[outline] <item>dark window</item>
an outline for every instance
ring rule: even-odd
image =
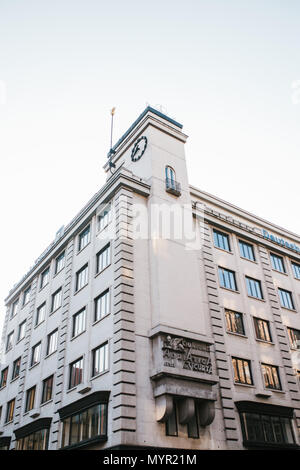
[[[26,396],[25,412],[31,411],[34,407],[35,396],[36,386],[32,387],[27,391]]]
[[[262,300],[263,298],[262,290],[260,281],[246,276],[246,283],[248,295],[252,297],[257,298]]]
[[[96,273],[98,273],[105,269],[110,263],[110,244],[107,244],[96,256]]]
[[[18,336],[17,341],[18,341],[22,340],[25,336],[26,328],[26,320],[22,322],[19,326],[18,332]]]
[[[65,253],[63,252],[56,258],[55,265],[55,274],[56,274],[62,270],[64,268],[65,264]]]
[[[300,265],[293,262],[292,261],[292,265],[294,276],[298,279],[300,279]]]
[[[48,268],[41,274],[41,278],[40,287],[41,289],[49,283],[50,273],[50,268]]]
[[[293,310],[295,309],[293,300],[292,295],[292,293],[286,290],[279,288],[278,289],[278,290],[281,306],[285,308]]]
[[[43,380],[42,396],[41,403],[44,403],[52,399],[53,380],[54,376],[53,375]]]
[[[12,332],[8,334],[7,338],[6,347],[6,351],[10,350],[12,348],[13,344],[13,336],[14,332]]]
[[[300,349],[300,330],[295,329],[291,328],[287,328],[289,338],[290,342],[291,348],[298,349]]]
[[[268,414],[252,413],[247,412],[240,414],[244,439],[246,441],[246,445],[271,444],[275,446],[279,444],[294,444],[295,442],[292,428],[291,419],[283,416],[273,416]]]
[[[269,342],[273,341],[272,340],[270,332],[269,322],[258,318],[254,318],[254,321],[256,336],[257,339]]]
[[[49,429],[42,429],[26,436],[23,438],[17,440],[16,443],[16,450],[47,450],[48,446],[49,434]]]
[[[21,357],[20,357],[14,361],[13,364],[12,376],[12,380],[16,379],[18,376],[19,378],[21,362]]]
[[[221,287],[236,291],[237,291],[237,287],[236,283],[235,274],[234,272],[224,268],[219,267],[218,270],[219,274],[219,278]]]
[[[226,234],[217,230],[213,230],[214,243],[215,247],[220,248],[227,251],[230,251],[229,235]]]
[[[233,357],[232,360],[233,367],[234,371],[234,381],[235,383],[251,385],[253,384],[250,361],[248,360]]]
[[[5,387],[7,383],[8,373],[8,367],[7,367],[1,371],[0,386],[0,388]]]
[[[255,261],[255,258],[253,245],[250,244],[240,240],[239,239],[240,256],[244,258],[253,261]]]
[[[99,404],[84,410],[77,414],[69,417],[62,420],[62,448],[66,447],[70,445],[75,445],[81,442],[99,438],[106,438],[107,434],[107,404]]]
[[[188,423],[187,425],[188,437],[191,438],[199,438],[199,422],[198,415],[199,413],[198,408],[198,404],[196,401],[195,406],[195,413],[192,418]]]
[[[270,253],[270,257],[272,266],[273,269],[278,271],[284,273],[286,272],[284,264],[284,261],[282,257],[274,254],[272,253]]]
[[[86,316],[86,310],[84,307],[82,310],[77,313],[73,315],[73,320],[72,337],[74,337],[78,335],[84,331],[85,330]]]
[[[30,296],[31,287],[27,288],[24,292],[23,297],[23,305],[27,304],[29,302]]]
[[[229,310],[225,310],[226,323],[226,327],[227,331],[240,334],[245,336],[245,333],[243,321],[243,316],[241,313]]]
[[[53,295],[52,293],[51,311],[52,312],[53,312],[61,306],[62,302],[62,288],[59,288]]]
[[[12,421],[14,416],[15,403],[15,399],[11,400],[7,403],[6,415],[5,420],[6,423]]]
[[[70,389],[82,383],[83,377],[83,357],[80,358],[70,364],[69,377],[69,389]]]
[[[32,366],[40,362],[41,352],[41,342],[33,346],[32,350],[31,359],[31,366]]]
[[[83,249],[90,241],[90,226],[88,226],[84,231],[79,234],[79,240],[78,249],[79,251]]]
[[[111,221],[111,205],[109,204],[101,213],[99,216],[98,220],[99,230],[103,230]]]
[[[110,294],[109,289],[107,289],[94,300],[94,320],[95,322],[99,320],[110,313]]]
[[[92,351],[92,356],[93,360],[92,365],[92,377],[97,375],[103,372],[108,369],[108,343],[105,343]]]
[[[265,387],[269,389],[280,390],[281,390],[281,383],[280,381],[278,367],[276,366],[265,364],[261,364],[264,380]]]
[[[11,314],[10,318],[13,318],[16,314],[18,309],[19,299],[17,299],[17,300],[13,302],[11,309]]]
[[[56,329],[48,335],[47,340],[47,350],[46,354],[47,356],[51,354],[57,350],[58,334],[58,329]]]
[[[76,283],[75,290],[77,291],[84,287],[84,286],[88,284],[88,264],[87,264],[81,268],[76,274]]]
[[[37,310],[35,326],[36,326],[43,322],[45,318],[46,310],[46,303],[44,302],[43,304],[39,306]]]

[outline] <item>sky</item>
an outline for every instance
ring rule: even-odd
[[[185,148],[190,183],[202,189],[300,235],[299,199],[300,99],[300,2],[296,0],[154,0],[150,1],[123,0],[0,0],[0,188],[2,223],[0,246],[1,272],[0,295],[0,329],[5,313],[4,300],[13,284],[18,281],[53,239],[58,229],[69,222],[89,199],[105,182],[103,167],[110,144],[110,109],[115,106],[114,143],[122,135],[148,104],[161,109],[184,126],[183,130],[189,137]]]

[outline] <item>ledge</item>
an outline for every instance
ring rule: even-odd
[[[203,342],[211,345],[215,344],[212,338],[199,333],[192,332],[188,330],[184,330],[170,326],[162,324],[159,324],[150,330],[149,329],[148,334],[149,338],[153,338],[160,334],[160,333],[173,335],[183,337],[192,340]]]

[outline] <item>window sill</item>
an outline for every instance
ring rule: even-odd
[[[49,287],[49,282],[48,280],[47,284],[46,284],[41,287],[40,288],[38,292],[39,293],[41,293],[48,285]]]
[[[59,307],[58,307],[54,310],[50,312],[49,316],[50,316],[57,312],[62,306],[61,304]]]
[[[252,260],[248,258],[241,256],[240,257],[241,259],[251,262],[257,265],[258,265],[258,262],[256,260]]]
[[[40,361],[30,366],[28,370],[30,370],[39,365],[40,363]]]
[[[285,307],[280,304],[280,307],[285,310],[292,312],[297,313],[297,310],[295,309],[291,309],[287,307]]]
[[[226,290],[226,291],[235,293],[239,294],[241,293],[237,290],[232,289],[221,286],[220,287],[220,288]]]
[[[248,388],[255,388],[254,384],[246,384],[242,383],[234,382],[234,385]]]
[[[112,313],[110,312],[106,314],[97,320],[92,323],[92,327],[93,326],[97,324],[106,318]]]
[[[46,402],[40,404],[40,408],[41,407],[45,406],[51,403],[52,401],[53,403],[53,399],[49,399],[51,400],[47,400]]]
[[[275,344],[274,342],[260,339],[258,338],[256,338],[256,341],[260,343],[268,344],[272,346],[276,345]]]
[[[272,271],[276,273],[282,274],[288,277],[289,276],[288,273],[277,270],[273,268],[271,268]]]
[[[265,299],[261,299],[250,295],[248,294],[247,293],[248,298],[260,301],[260,302],[264,302],[265,304],[266,300]]]
[[[56,350],[52,352],[45,356],[45,359],[47,359],[52,356],[57,352],[57,348]]]
[[[12,379],[11,378],[10,384],[14,383],[15,382],[19,379],[20,376],[18,374],[18,376]]]
[[[214,248],[223,252],[226,253],[233,255],[234,253],[231,251],[224,249],[221,248],[214,245]]]
[[[74,292],[74,295],[76,295],[80,292],[86,287],[88,286],[88,283],[86,284],[79,289]]]
[[[83,252],[85,248],[91,244],[91,241],[89,241],[84,247],[77,251],[76,255],[78,255]]]
[[[42,320],[42,321],[34,326],[34,330],[35,329],[41,325],[41,324],[45,322],[45,320]]]
[[[109,369],[106,370],[90,378],[90,381],[92,381],[104,375],[105,373],[106,375],[109,371]]]
[[[77,384],[77,385],[73,387],[68,389],[66,392],[66,393],[70,393],[76,390],[79,385],[80,385],[82,384]]]
[[[25,336],[23,337],[16,342],[16,345],[18,345],[23,339],[24,341]]]
[[[226,330],[227,333],[231,335],[243,338],[248,339],[248,336],[244,334],[240,333],[238,333]]]
[[[264,388],[265,391],[270,392],[276,392],[281,394],[285,394],[285,391],[283,390],[274,389],[270,388]]]
[[[86,333],[86,328],[85,330],[79,333],[75,336],[71,337],[70,342],[76,339],[85,333]]]
[[[95,274],[95,278],[101,274],[107,269],[111,266],[111,261],[104,269],[100,271]]]
[[[5,390],[6,385],[2,386],[0,389],[0,393],[4,388]]]

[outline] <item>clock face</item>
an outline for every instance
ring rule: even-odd
[[[133,162],[137,161],[141,158],[145,151],[147,146],[147,138],[144,136],[142,136],[136,141],[133,147],[131,155],[131,159]]]

